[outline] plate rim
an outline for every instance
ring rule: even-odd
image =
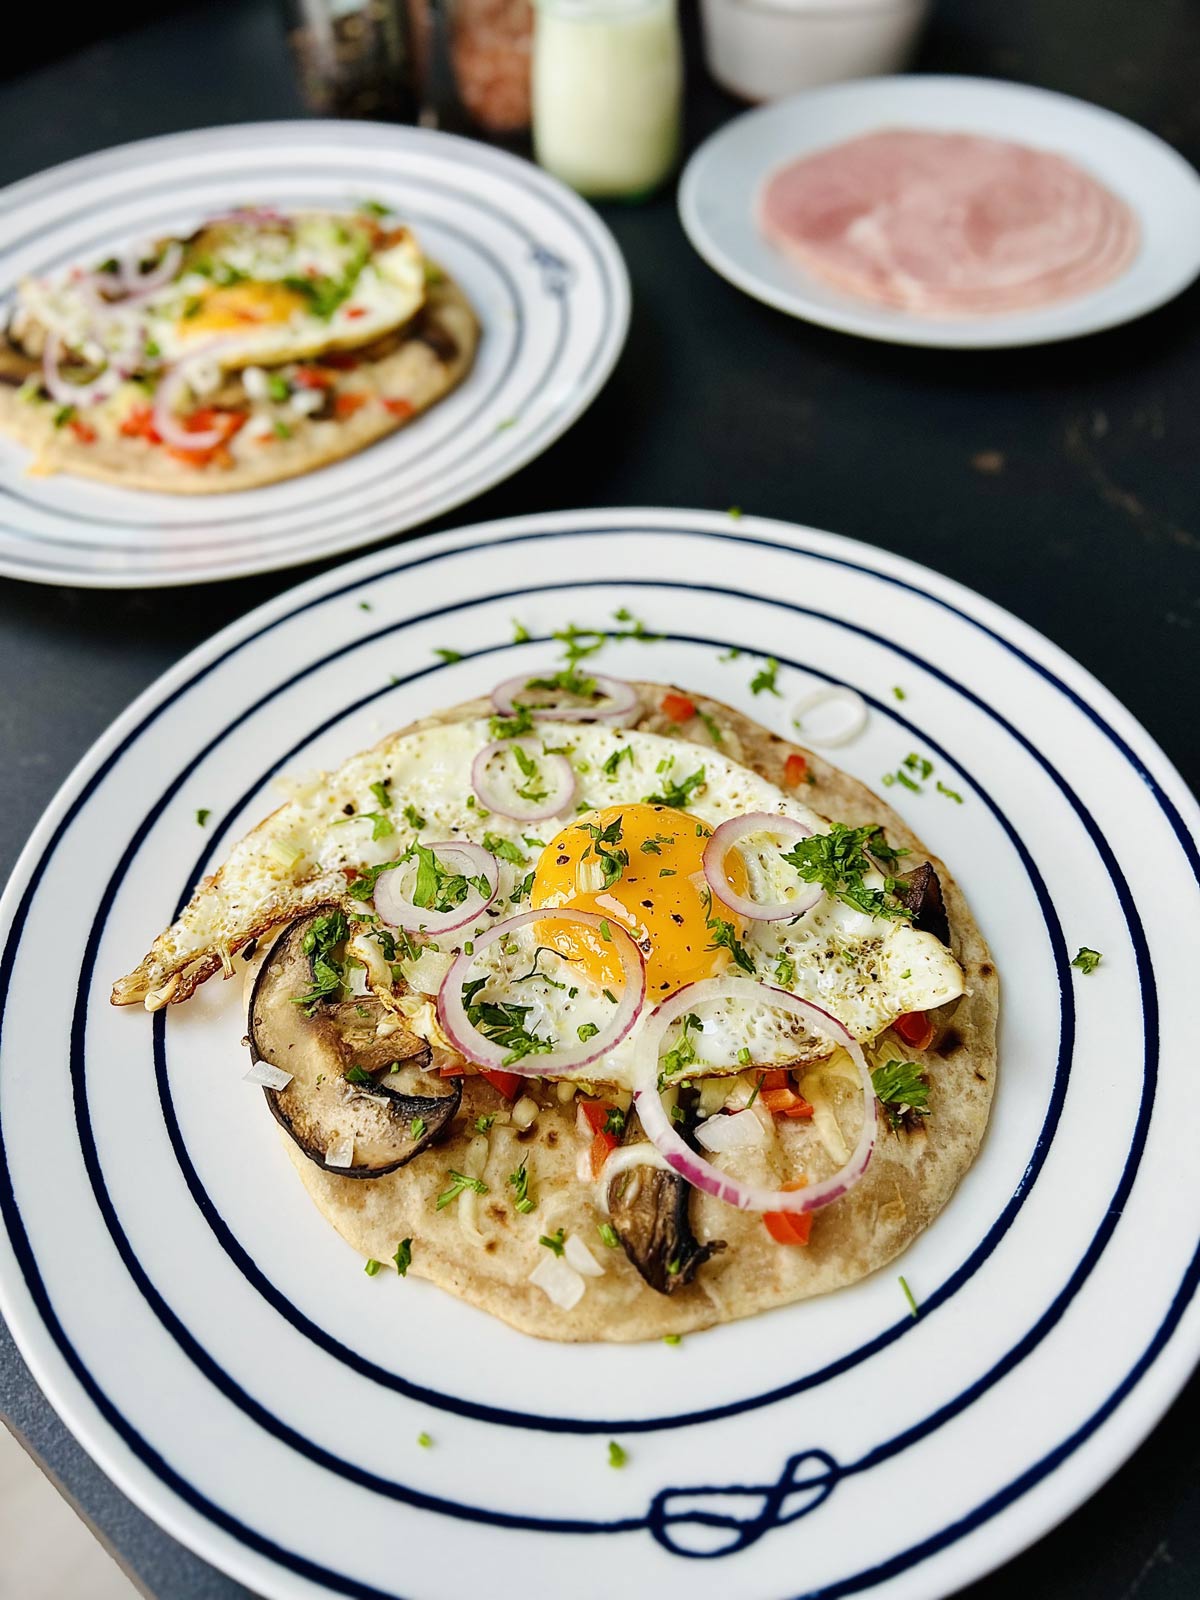
[[[400,148],[408,144],[467,157],[467,165],[509,175],[520,186],[551,200],[595,249],[613,286],[613,305],[609,325],[601,330],[595,372],[546,430],[527,439],[480,484],[435,498],[432,511],[388,531],[324,542],[296,553],[282,550],[236,564],[226,555],[204,566],[179,570],[132,565],[127,570],[53,564],[40,554],[38,537],[26,535],[30,559],[21,563],[0,552],[0,578],[49,586],[105,590],[162,589],[223,582],[289,570],[336,558],[352,559],[358,551],[385,547],[423,529],[495,489],[545,454],[584,416],[608,384],[626,347],[632,319],[632,286],[625,257],[609,225],[584,198],[532,161],[464,136],[423,127],[362,119],[350,123],[326,118],[274,119],[255,122],[242,121],[181,130],[118,143],[56,164],[0,188],[0,244],[19,209],[97,175],[138,168],[145,160],[190,150],[223,149],[250,140],[269,150],[271,139],[283,141],[301,136],[313,147]],[[163,536],[164,546],[170,542],[170,529]]]
[[[797,320],[855,337],[908,348],[969,351],[1019,349],[1068,342],[1128,324],[1154,312],[1182,294],[1200,277],[1200,247],[1191,268],[1166,279],[1133,310],[1114,308],[1070,329],[1047,328],[1006,335],[1003,317],[988,325],[985,319],[925,324],[912,314],[888,324],[887,309],[846,297],[846,308],[826,307],[807,298],[802,285],[794,293],[779,289],[744,266],[713,238],[701,219],[699,195],[713,147],[749,120],[769,121],[800,102],[860,96],[882,86],[890,89],[897,85],[971,87],[985,94],[1051,101],[1109,122],[1124,135],[1131,131],[1156,147],[1161,160],[1170,161],[1184,181],[1191,181],[1200,211],[1200,172],[1155,131],[1107,107],[1055,89],[1002,77],[915,72],[826,84],[750,108],[731,118],[707,136],[690,156],[679,181],[678,217],[691,246],[711,270],[749,297]]]
[[[883,571],[902,580],[918,577],[928,583],[927,599],[967,602],[969,620],[1005,624],[1004,641],[1023,654],[1030,643],[1042,651],[1031,663],[1060,671],[1069,694],[1087,690],[1124,741],[1139,777],[1174,806],[1188,838],[1175,828],[1180,845],[1195,852],[1200,826],[1200,807],[1165,752],[1116,696],[1058,645],[984,595],[912,559],[853,538],[778,519],[747,516],[732,527],[728,514],[683,508],[613,507],[514,516],[426,535],[413,543],[434,556],[471,539],[484,543],[505,532],[549,534],[590,523],[661,525],[686,533],[709,532],[758,537],[781,548],[851,560],[869,572]],[[0,1271],[0,1306],[23,1358],[66,1426],[137,1506],[182,1543],[223,1570],[281,1596],[314,1592],[313,1581],[259,1553],[200,1511],[135,1456],[72,1369],[45,1322],[17,1263]],[[384,548],[307,579],[243,615],[197,646],[138,695],[81,757],[51,799],[20,855],[0,901],[0,925],[7,935],[36,861],[82,785],[127,738],[145,712],[164,699],[197,669],[253,638],[260,628],[378,575],[401,552]],[[1064,1490],[1062,1474],[1048,1473],[1036,1498],[1015,1497],[1039,1511],[1026,1512],[1018,1543],[1006,1546],[1003,1561],[1045,1535],[1087,1499],[1127,1460],[1172,1404],[1193,1369],[1200,1337],[1181,1342],[1175,1337],[1189,1304],[1184,1298],[1175,1324],[1153,1356],[1163,1325],[1101,1409],[1080,1446],[1093,1445],[1084,1463],[1096,1462]],[[1108,1425],[1150,1371],[1158,1370],[1160,1384],[1115,1430]],[[957,1584],[995,1569],[995,1558],[961,1563]],[[34,1330],[29,1338],[22,1320],[26,1301],[33,1302]],[[381,1593],[348,1585],[319,1592]],[[1098,1448],[1093,1441],[1105,1431],[1112,1442]],[[12,1308],[21,1299],[21,1318],[13,1321]]]

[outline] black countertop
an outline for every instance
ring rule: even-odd
[[[619,504],[730,506],[839,531],[923,561],[1008,607],[1079,659],[1132,709],[1194,786],[1200,781],[1200,721],[1193,710],[1200,622],[1200,502],[1196,493],[1200,402],[1200,287],[1137,324],[1073,344],[1012,352],[942,353],[871,344],[791,321],[735,292],[689,251],[669,193],[640,208],[603,208],[628,262],[634,297],[631,337],[612,380],[587,415],[537,462],[437,526],[536,510]],[[1,877],[69,768],[137,692],[213,630],[316,570],[311,567],[213,586],[124,593],[0,583]],[[272,0],[215,0],[0,85],[0,182],[117,142],[184,128],[302,114]],[[1200,11],[1191,0],[945,0],[936,8],[919,67],[1015,78],[1085,97],[1147,125],[1200,165]],[[1043,1542],[967,1592],[973,1600],[1047,1595],[1063,1600],[1192,1600],[1200,1591],[1200,1386],[1195,1379],[1148,1441],[1108,1486]],[[133,1508],[90,1462],[40,1396],[0,1323],[0,1410],[155,1600],[230,1600],[247,1592],[187,1553]],[[708,83],[691,48],[689,147],[737,109]]]

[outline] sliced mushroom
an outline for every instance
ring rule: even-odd
[[[416,1035],[395,1027],[395,1021],[374,996],[317,1002],[310,1010],[296,1002],[313,984],[313,962],[304,948],[305,935],[313,922],[331,908],[320,907],[290,923],[276,941],[257,975],[249,1001],[247,1040],[254,1062],[265,1062],[292,1075],[291,1082],[281,1089],[263,1089],[273,1114],[307,1157],[326,1170],[354,1178],[380,1177],[406,1164],[446,1132],[463,1097],[461,1079],[443,1081],[429,1075],[430,1046]],[[328,1153],[346,1150],[349,1139],[353,1141],[351,1164],[329,1163]],[[422,1093],[435,1085],[449,1088],[449,1093]]]
[[[931,933],[945,945],[950,945],[950,929],[939,878],[931,864],[927,862],[897,879],[896,896],[909,912],[913,926],[920,931]]]
[[[661,1294],[671,1295],[691,1282],[708,1257],[726,1248],[723,1239],[701,1245],[692,1231],[689,1214],[692,1187],[680,1175],[652,1165],[632,1167],[611,1180],[608,1191],[610,1216],[627,1256],[647,1284]],[[628,1124],[637,1120],[631,1111]]]

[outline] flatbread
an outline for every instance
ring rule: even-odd
[[[331,394],[365,395],[366,403],[346,417],[289,419],[291,438],[271,438],[261,443],[236,440],[233,464],[197,467],[174,457],[161,447],[107,428],[92,443],[78,439],[69,426],[55,427],[52,403],[31,404],[19,394],[16,382],[0,382],[0,429],[35,452],[29,471],[37,476],[61,471],[127,488],[196,495],[242,491],[305,474],[356,453],[411,422],[455,388],[472,366],[479,338],[479,324],[463,290],[444,273],[429,286],[424,307],[400,338],[381,341],[387,353],[367,358],[350,370],[333,372]],[[383,400],[408,402],[412,409],[405,415],[382,404]]]
[[[930,1114],[911,1129],[890,1130],[881,1118],[879,1141],[866,1175],[848,1196],[816,1215],[808,1246],[780,1246],[770,1238],[759,1214],[741,1213],[699,1192],[691,1196],[692,1225],[700,1242],[722,1238],[728,1247],[702,1265],[694,1281],[665,1297],[648,1286],[622,1252],[601,1242],[599,1188],[577,1178],[576,1103],[560,1104],[555,1084],[527,1091],[543,1106],[532,1130],[524,1134],[504,1119],[505,1101],[482,1079],[469,1078],[449,1137],[406,1167],[380,1179],[349,1179],[324,1171],[282,1136],[301,1180],[320,1211],[359,1255],[388,1263],[403,1238],[413,1239],[409,1277],[424,1277],[526,1333],[555,1340],[628,1342],[694,1331],[842,1287],[889,1263],[935,1218],[976,1156],[986,1127],[996,1076],[998,977],[982,934],[952,876],[883,800],[817,754],[783,740],[727,705],[687,693],[722,733],[722,750],[784,788],[787,756],[802,754],[814,781],[805,798],[819,813],[853,826],[882,822],[891,843],[909,848],[912,866],[929,859],[940,877],[955,953],[966,974],[966,988],[931,1050],[920,1054],[898,1039],[879,1054],[918,1062],[930,1078]],[[581,1238],[605,1268],[572,1311],[560,1310],[527,1278],[547,1253],[539,1238],[560,1228]],[[489,1135],[490,1152],[481,1176],[489,1192],[472,1200],[480,1239],[468,1238],[455,1203],[438,1212],[435,1198],[448,1187],[450,1169],[461,1170],[480,1114],[500,1114]],[[779,1120],[779,1170],[735,1175],[780,1183],[798,1169],[820,1177],[833,1166],[810,1123]],[[660,710],[666,686],[639,684],[643,711],[635,727],[687,738]],[[537,1209],[525,1217],[514,1212],[507,1176],[526,1156]],[[837,1105],[843,1136],[852,1147],[861,1117],[859,1091],[848,1084]],[[126,1000],[167,976],[170,963],[160,961],[117,985]],[[447,723],[486,712],[485,703],[478,700],[426,720]],[[711,742],[702,721],[693,721],[692,743]],[[193,959],[181,986],[190,994],[198,968]]]

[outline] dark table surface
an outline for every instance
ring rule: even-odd
[[[1200,514],[1196,471],[1200,425],[1200,287],[1140,323],[1067,346],[986,354],[923,352],[858,341],[791,321],[736,293],[689,251],[669,192],[640,209],[605,208],[629,266],[634,298],[631,337],[613,379],[587,415],[541,459],[449,520],[460,522],[544,509],[617,504],[730,506],[837,530],[930,564],[1008,607],[1078,658],[1132,709],[1196,787],[1200,771],[1194,691],[1200,630]],[[214,630],[317,568],[212,586],[124,594],[0,583],[0,877],[7,873],[37,817],[75,761],[137,692]],[[0,86],[0,181],[109,145],[176,129],[301,114],[273,0],[214,0]],[[1145,124],[1200,164],[1200,6],[1180,0],[942,0],[925,41],[919,68],[1015,78],[1085,97]],[[1200,1589],[1200,1382],[1195,1379],[1148,1441],[1111,1483],[1048,1538],[966,1592],[975,1600],[1051,1595],[1060,1600],[1194,1600]],[[93,1466],[40,1396],[0,1323],[0,1410],[155,1600],[233,1600],[247,1592],[159,1533]],[[687,129],[692,146],[737,108],[708,84],[692,47]]]

